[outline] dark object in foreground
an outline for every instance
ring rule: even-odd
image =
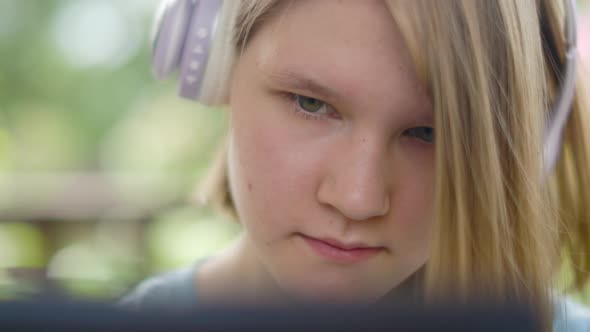
[[[303,311],[290,311],[274,309],[233,309],[200,310],[188,315],[172,315],[155,312],[143,313],[131,313],[107,304],[44,299],[32,302],[0,302],[0,331],[248,331],[323,331],[463,331],[516,331],[523,332],[536,330],[534,317],[527,308],[519,305],[497,306],[484,304],[439,306],[435,308],[419,308],[415,306],[398,304],[365,309],[339,308],[308,308]]]

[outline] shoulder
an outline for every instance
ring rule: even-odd
[[[125,296],[119,301],[118,305],[126,309],[137,311],[162,310],[177,313],[187,311],[196,306],[197,300],[197,295],[194,283],[194,276],[197,265],[193,265],[151,277],[141,282],[135,289]]]
[[[586,307],[579,303],[569,298],[562,298],[557,303],[555,308],[554,323],[554,332],[573,332],[590,331],[590,308]]]

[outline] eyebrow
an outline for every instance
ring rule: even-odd
[[[331,100],[339,100],[343,99],[343,95],[334,89],[322,84],[313,78],[301,73],[298,71],[287,68],[276,70],[266,70],[259,68],[259,70],[264,76],[277,83],[281,86],[286,88],[286,87],[297,90],[310,92],[317,95],[319,97]]]

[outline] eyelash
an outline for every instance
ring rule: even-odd
[[[313,115],[312,113],[306,111],[301,109],[297,104],[297,97],[308,97],[293,93],[286,92],[282,95],[294,106],[288,108],[296,115],[301,117],[306,120],[321,120],[326,118],[326,116]],[[415,132],[417,130],[415,129],[430,128],[431,130],[435,130],[431,127],[426,126],[416,127],[409,128],[403,131],[403,136],[413,137],[419,140],[425,144],[433,144],[435,141],[428,141],[411,134],[411,132]],[[329,108],[331,107],[329,104],[325,103],[324,106]]]

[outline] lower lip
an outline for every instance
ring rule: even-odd
[[[333,246],[325,242],[310,237],[302,236],[304,240],[311,248],[314,252],[327,259],[341,263],[355,263],[365,261],[384,250],[383,248],[379,247],[344,249]]]

